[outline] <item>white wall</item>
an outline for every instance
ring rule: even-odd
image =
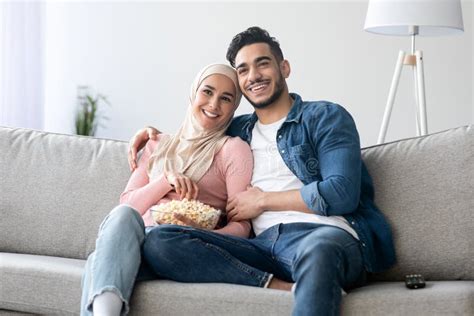
[[[285,56],[292,64],[292,73],[288,82],[291,91],[298,92],[306,100],[327,99],[342,104],[352,113],[358,125],[363,147],[376,143],[387,95],[399,49],[410,50],[410,38],[390,37],[370,34],[362,31],[368,2],[286,2],[231,3],[203,2],[184,3],[86,2],[64,3],[53,2],[47,4],[46,48],[46,99],[45,130],[68,133],[73,131],[76,85],[87,84],[108,96],[112,106],[106,109],[110,119],[105,129],[99,129],[97,136],[128,140],[135,131],[145,125],[151,124],[167,132],[174,132],[180,126],[187,104],[189,86],[200,67],[212,62],[224,62],[227,45],[235,34],[255,24],[265,28],[280,41]],[[417,39],[417,49],[424,49],[429,133],[474,122],[473,81],[473,2],[463,2],[465,34],[458,36]],[[387,141],[415,135],[414,101],[411,71],[407,68],[402,76],[390,127],[387,136]],[[252,108],[245,100],[237,113],[251,112]]]

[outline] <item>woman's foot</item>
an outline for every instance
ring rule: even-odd
[[[95,297],[93,304],[93,316],[119,316],[121,313],[123,303],[119,296],[115,293],[110,291],[106,291],[101,294]]]
[[[268,286],[268,288],[283,290],[287,291],[291,291],[294,283],[287,282],[279,279],[275,277],[273,277]]]

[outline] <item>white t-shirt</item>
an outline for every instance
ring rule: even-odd
[[[251,184],[267,192],[285,191],[303,188],[304,185],[291,171],[286,165],[278,151],[276,140],[278,130],[287,117],[278,121],[267,125],[262,124],[258,121],[255,126],[252,133],[251,147],[254,159],[254,169]],[[252,220],[253,227],[256,235],[258,235],[270,227],[280,223],[309,222],[330,225],[339,227],[345,230],[358,239],[357,234],[344,217],[340,216],[323,216],[291,210],[285,211],[266,211]]]

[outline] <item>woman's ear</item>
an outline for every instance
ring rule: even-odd
[[[291,69],[290,64],[288,60],[285,59],[281,61],[280,66],[280,70],[282,74],[282,76],[286,79],[288,78],[291,72]]]

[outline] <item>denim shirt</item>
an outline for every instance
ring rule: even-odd
[[[387,221],[374,203],[374,192],[371,178],[361,156],[359,136],[354,122],[351,116],[342,106],[326,101],[309,102],[303,101],[299,95],[291,93],[294,103],[284,122],[278,131],[276,140],[278,149],[285,163],[288,167],[304,185],[300,190],[303,199],[307,206],[318,215],[329,216],[338,215],[344,217],[358,234],[360,240],[366,271],[371,272],[379,272],[385,270],[395,263],[395,253],[391,230]],[[250,144],[252,136],[252,131],[258,119],[255,113],[236,117],[226,132],[231,136],[238,136]]]

